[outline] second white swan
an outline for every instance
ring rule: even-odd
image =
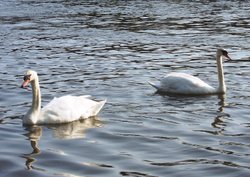
[[[33,94],[32,105],[30,109],[26,114],[23,119],[23,124],[51,124],[71,122],[80,119],[96,116],[105,104],[106,100],[98,102],[90,99],[88,95],[78,96],[73,96],[69,95],[63,96],[59,98],[55,98],[42,109],[41,108],[41,96],[38,76],[36,72],[31,70],[28,70],[25,75],[23,80],[22,88],[26,87],[31,82],[32,90]]]
[[[191,75],[183,73],[172,73],[168,74],[161,80],[159,84],[155,84],[150,82],[148,83],[157,89],[157,91],[172,94],[196,95],[217,94],[222,94],[226,92],[226,86],[224,78],[223,66],[222,62],[223,56],[228,59],[231,60],[231,59],[228,55],[227,51],[223,49],[217,49],[216,56],[217,67],[218,73],[218,78],[219,84],[218,88],[215,88],[209,85],[197,77],[195,77]]]

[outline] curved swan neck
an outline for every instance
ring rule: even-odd
[[[41,95],[40,91],[39,80],[37,76],[33,81],[31,81],[32,90],[33,96],[32,101],[32,105],[30,109],[26,115],[26,120],[25,118],[24,122],[29,124],[33,124],[37,123],[41,108]]]
[[[38,78],[37,78],[31,83],[32,85],[33,98],[32,101],[32,107],[33,111],[39,111],[40,113],[41,105],[41,96],[39,82]]]
[[[224,73],[222,61],[222,56],[217,54],[216,58],[217,62],[218,78],[219,83],[218,92],[221,93],[225,93],[226,91],[226,87],[224,77]]]

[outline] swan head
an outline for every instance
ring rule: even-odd
[[[21,88],[23,88],[27,87],[27,86],[31,81],[31,83],[35,81],[38,77],[37,72],[36,72],[32,70],[28,70],[25,74],[23,80],[23,84],[22,82]]]
[[[220,49],[217,49],[217,53],[216,53],[219,59],[222,55],[223,56],[229,60],[230,60],[232,59],[228,56],[228,52],[224,49],[222,48],[218,48]]]

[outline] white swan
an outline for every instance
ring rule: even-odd
[[[228,53],[227,51],[223,49],[217,49],[216,58],[218,74],[219,85],[218,88],[214,88],[198,78],[188,74],[182,73],[172,73],[168,74],[162,79],[158,85],[153,83],[148,82],[150,83],[149,84],[156,88],[158,92],[162,92],[172,94],[196,95],[216,94],[225,93],[226,91],[226,87],[224,79],[224,75],[222,62],[222,58],[223,56],[230,60],[232,59],[228,56]]]
[[[28,70],[23,80],[22,88],[27,87],[28,84],[31,83],[32,89],[33,94],[32,105],[30,109],[26,114],[23,119],[23,124],[49,124],[62,123],[71,122],[80,119],[87,118],[92,116],[96,116],[105,104],[106,100],[98,102],[91,100],[88,95],[80,96],[73,96],[69,95],[63,96],[59,98],[55,98],[42,109],[41,108],[41,96],[38,76],[36,72],[31,70]]]

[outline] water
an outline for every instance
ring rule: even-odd
[[[0,171],[1,177],[38,176],[65,176],[69,177],[90,176],[177,176],[221,176],[230,177],[250,175],[250,128],[249,116],[250,96],[249,66],[250,62],[250,2],[244,1],[99,1],[44,0],[40,1],[24,0],[2,0],[0,4],[0,109]],[[24,72],[31,68],[39,73],[42,92],[42,105],[48,103],[53,97],[68,94],[78,95],[89,94],[99,100],[107,98],[108,102],[98,117],[62,125],[22,126],[22,117],[31,106],[31,92],[20,88]],[[148,85],[146,81],[155,81],[171,71],[186,72],[199,77],[215,86],[217,82],[215,62],[215,53],[217,46],[226,48],[233,61],[224,64],[226,82],[228,90],[225,96],[186,97],[177,97],[155,94],[153,88]]]

